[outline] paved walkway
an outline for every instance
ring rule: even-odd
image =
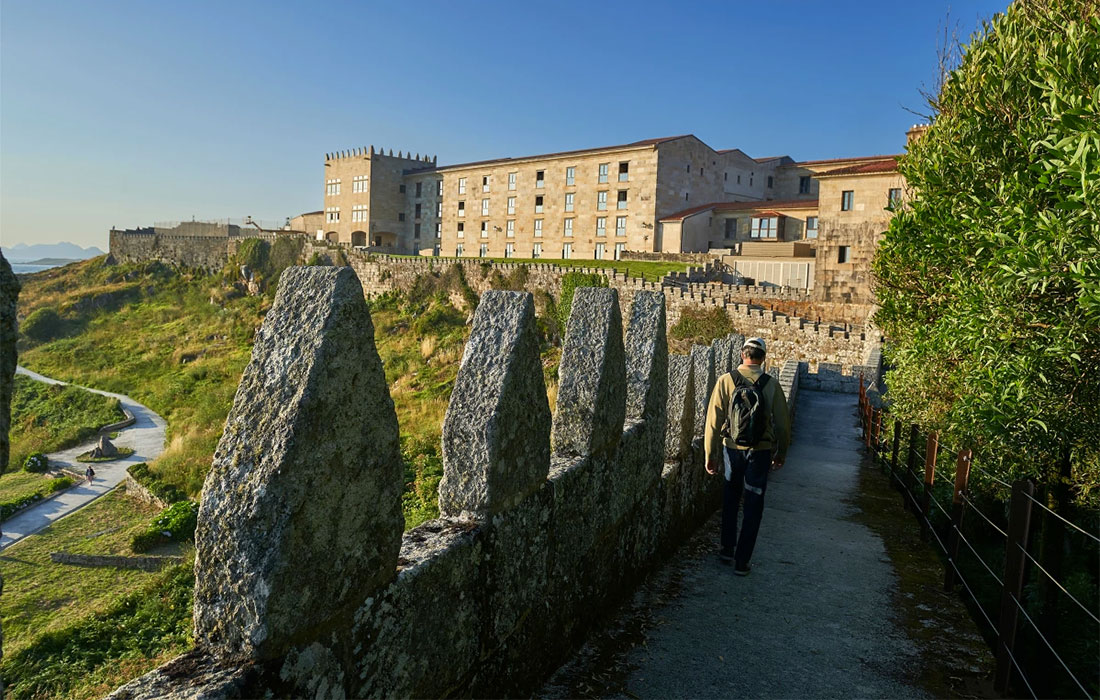
[[[135,424],[121,430],[117,439],[113,441],[116,446],[134,448],[134,454],[122,459],[93,465],[96,476],[91,484],[83,481],[54,498],[42,502],[23,511],[2,524],[3,536],[0,540],[0,550],[31,535],[107,493],[125,478],[128,466],[135,463],[152,461],[164,451],[166,422],[160,416],[127,396],[81,387],[98,394],[119,399],[123,407],[135,416]],[[66,466],[82,474],[88,465],[76,461],[77,456],[93,448],[98,438],[75,447],[49,454],[51,466]],[[17,366],[17,372],[38,381],[55,384],[65,384],[22,368]]]
[[[719,563],[712,548],[679,565],[685,567],[679,593],[659,612],[660,623],[646,634],[646,643],[627,654],[626,696],[645,698],[779,698],[926,697],[924,692],[903,680],[907,671],[919,663],[919,650],[899,624],[891,596],[898,582],[880,537],[853,519],[861,458],[854,396],[806,391],[799,393],[794,442],[784,469],[772,475],[751,574],[741,579]],[[716,529],[716,518],[706,526]]]

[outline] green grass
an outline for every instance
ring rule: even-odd
[[[95,458],[91,457],[92,451],[87,452],[80,455],[76,458],[78,462],[85,463],[100,463],[111,462],[126,458],[134,453],[134,449],[127,447],[117,448],[117,455],[109,457],[101,457]]]
[[[549,264],[564,267],[595,268],[606,270],[613,269],[627,274],[631,277],[641,277],[649,281],[658,281],[669,274],[675,272],[684,272],[692,265],[688,263],[672,262],[621,260],[617,261],[574,259],[548,259],[544,258],[534,259],[502,258],[472,258],[472,259],[497,263],[522,264]]]
[[[35,381],[23,375],[16,375],[13,388],[11,431],[11,449],[7,472],[21,469],[28,455],[37,452],[47,453],[75,445],[94,436],[100,427],[123,419],[124,415],[117,399],[102,396],[76,387],[53,385]]]
[[[43,490],[51,477],[42,474],[19,471],[0,475],[0,502],[6,502],[21,499]]]

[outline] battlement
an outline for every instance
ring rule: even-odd
[[[414,156],[411,152],[405,153],[399,150],[396,157],[391,148],[387,154],[383,148],[376,149],[373,145],[365,147],[359,147],[324,154],[326,163],[336,161],[351,159],[372,159],[391,158],[401,160],[411,164],[415,164],[419,167],[428,167],[436,164],[437,156],[433,155],[429,157],[427,154],[422,155],[418,153]]]

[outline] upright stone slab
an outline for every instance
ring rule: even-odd
[[[277,297],[255,338],[252,359],[245,370],[203,490],[196,534],[194,617],[196,641],[223,659],[269,659],[281,655],[295,642],[322,635],[330,626],[344,622],[366,597],[394,577],[404,523],[400,505],[403,471],[399,448],[397,418],[374,342],[373,326],[360,284],[351,267],[290,267],[282,274]]]
[[[715,373],[716,379],[729,372],[730,356],[732,346],[728,336],[715,339],[712,345],[715,353]]]
[[[627,405],[626,420],[644,420],[659,425],[662,436],[667,403],[668,381],[668,350],[666,332],[665,302],[663,292],[637,291],[634,296],[626,337]]]
[[[706,413],[709,402],[710,395],[716,381],[715,371],[714,350],[713,346],[693,345],[691,352],[694,373],[695,409],[693,435],[701,438],[705,432]]]
[[[10,407],[12,396],[14,375],[17,363],[16,343],[17,339],[17,327],[16,306],[20,285],[7,260],[0,252],[0,469],[6,468],[9,458]]]
[[[556,412],[553,423],[553,448],[555,456],[603,456],[613,452],[621,437],[625,418],[626,385],[622,324],[616,290],[605,288],[578,288],[575,292],[560,364]]]
[[[667,424],[665,444],[665,456],[667,461],[677,461],[683,456],[689,454],[694,429],[695,409],[694,367],[692,357],[685,355],[671,355],[668,359],[668,395]]]
[[[741,363],[741,353],[746,339],[744,335],[738,334],[733,334],[729,336],[731,340],[731,371],[737,368]]]
[[[535,311],[532,294],[506,291],[486,291],[480,299],[443,425],[444,475],[439,487],[439,509],[444,516],[484,519],[512,507],[545,483],[549,467],[551,418],[537,339]]]

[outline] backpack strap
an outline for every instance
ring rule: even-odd
[[[758,390],[762,391],[767,384],[771,377],[772,376],[765,371],[754,383]]]

